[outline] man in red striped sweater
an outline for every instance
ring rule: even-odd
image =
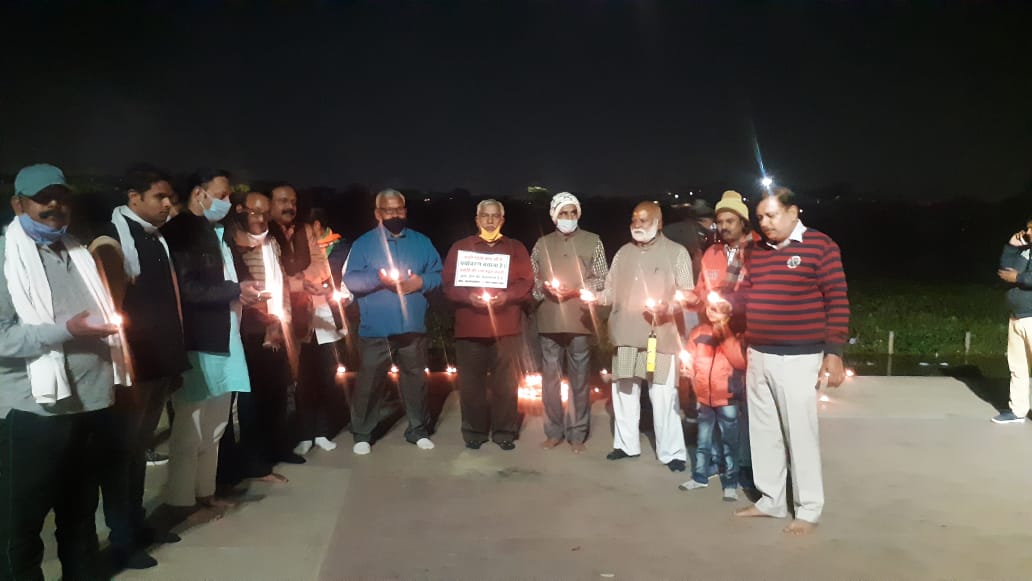
[[[750,436],[755,485],[764,494],[753,506],[739,510],[736,516],[785,518],[789,513],[786,493],[788,469],[792,471],[794,519],[783,531],[794,534],[810,533],[819,520],[824,503],[815,385],[826,375],[830,387],[837,387],[844,379],[842,351],[848,335],[849,309],[846,281],[838,245],[825,234],[803,226],[793,192],[776,186],[757,204],[757,214],[766,242],[758,244],[748,258],[740,297],[734,302],[745,306],[747,351],[747,397],[750,414]]]

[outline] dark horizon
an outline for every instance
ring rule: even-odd
[[[9,71],[0,103],[0,173],[12,173],[25,164],[47,160],[72,174],[117,175],[132,161],[146,161],[182,173],[202,164],[227,167],[243,182],[267,178],[340,188],[355,183],[443,192],[462,187],[476,193],[518,194],[531,185],[608,196],[643,196],[726,183],[705,195],[712,200],[728,187],[750,192],[762,174],[756,148],[769,175],[798,191],[845,183],[855,192],[916,201],[965,197],[998,199],[1031,191],[1032,182],[1032,76],[1028,72],[1032,7],[942,3],[937,7],[741,3],[737,4],[597,1],[560,3],[402,2],[323,2],[286,6],[191,2],[168,10],[163,4],[13,3],[0,9],[8,30],[0,39]]]

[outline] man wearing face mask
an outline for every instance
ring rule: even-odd
[[[230,211],[229,197],[232,191],[228,172],[203,167],[190,177],[187,208],[161,228],[172,255],[180,290],[185,344],[191,369],[184,374],[183,385],[172,397],[177,419],[173,423],[169,446],[171,456],[165,493],[165,503],[174,508],[189,509],[198,504],[210,508],[223,508],[233,503],[215,497],[219,442],[229,421],[232,392],[250,392],[250,383],[240,333],[241,307],[261,301],[260,286],[254,281],[239,281],[229,245],[225,239],[225,229],[220,223]]]
[[[280,248],[268,233],[269,199],[264,193],[248,192],[232,214],[237,221],[232,248],[239,278],[243,281],[254,281],[261,285],[264,300],[244,307],[241,320],[241,336],[251,382],[251,392],[235,394],[238,422],[233,422],[232,433],[223,437],[220,446],[219,485],[234,486],[244,479],[253,478],[271,482],[286,482],[286,478],[271,471],[272,467],[292,454],[287,434],[287,411],[288,389],[293,380],[288,351],[297,348],[289,334],[290,316],[289,290],[280,262]]]
[[[379,224],[354,242],[346,267],[344,283],[357,299],[360,311],[359,345],[361,365],[351,396],[351,427],[355,442],[353,452],[360,455],[370,454],[372,442],[372,434],[378,423],[386,373],[392,360],[398,365],[400,389],[408,421],[405,439],[422,450],[434,449],[434,444],[430,439],[433,429],[428,412],[425,374],[427,351],[425,317],[428,305],[426,295],[440,287],[442,266],[439,254],[426,236],[407,227],[407,210],[405,197],[397,190],[387,189],[376,194],[374,214]]]
[[[519,428],[518,406],[519,356],[522,346],[522,304],[528,300],[533,283],[533,270],[525,245],[500,233],[504,222],[504,207],[500,201],[489,199],[478,203],[475,220],[479,233],[462,239],[453,244],[446,258],[443,277],[445,294],[455,305],[455,346],[458,366],[463,437],[468,449],[479,449],[489,438],[506,451],[514,450]],[[501,281],[491,280],[491,286],[480,285],[475,277],[458,278],[460,254],[464,263],[507,264],[507,272],[500,268],[493,269]],[[501,260],[495,255],[506,255]]]
[[[44,163],[23,168],[15,177],[15,194],[10,203],[16,215],[0,241],[0,481],[0,577],[7,579],[42,579],[43,541],[39,538],[47,515],[53,509],[58,525],[58,551],[64,579],[99,579],[96,560],[98,543],[94,519],[98,501],[98,473],[113,468],[111,463],[120,461],[121,444],[111,441],[109,426],[119,423],[113,412],[114,384],[130,385],[129,372],[119,334],[120,317],[92,256],[76,239],[68,235],[70,190],[60,169]]]
[[[590,396],[587,378],[591,359],[590,340],[596,332],[594,322],[577,300],[581,288],[596,292],[602,291],[608,269],[603,246],[599,237],[578,227],[581,209],[578,199],[570,193],[562,192],[553,197],[550,206],[550,215],[556,226],[555,231],[540,238],[533,247],[531,261],[535,277],[533,296],[537,303],[537,321],[542,350],[542,398],[545,412],[544,425],[546,439],[541,446],[548,450],[567,440],[574,453],[584,453],[590,421]],[[569,382],[569,405],[565,414],[561,394],[561,384],[564,358]]]
[[[614,448],[606,458],[616,460],[640,455],[640,436],[639,431],[641,383],[647,378],[648,341],[651,332],[656,336],[655,362],[648,394],[652,403],[657,457],[672,471],[684,471],[687,457],[679,408],[677,386],[678,371],[677,356],[682,348],[675,320],[679,316],[678,291],[682,294],[693,288],[691,257],[684,247],[668,239],[661,233],[662,217],[660,207],[652,202],[641,202],[634,208],[630,225],[633,242],[624,245],[615,255],[602,292],[599,296],[581,295],[586,301],[613,306],[609,321],[610,338],[615,350],[612,366],[612,400],[615,417],[614,432]]]

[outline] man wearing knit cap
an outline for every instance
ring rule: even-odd
[[[0,465],[0,579],[44,579],[41,567],[44,551],[40,534],[49,511],[54,510],[57,525],[58,554],[64,579],[101,579],[97,566],[98,542],[95,523],[99,472],[118,459],[120,446],[112,440],[112,426],[119,425],[112,409],[115,384],[131,384],[120,337],[120,320],[110,295],[88,250],[66,232],[70,221],[70,192],[61,169],[45,163],[23,168],[15,178],[15,194],[10,204],[16,215],[0,240]]]
[[[731,190],[724,192],[715,209],[715,221],[721,242],[710,246],[703,254],[700,261],[700,269],[694,292],[685,292],[685,307],[704,311],[709,293],[715,292],[722,297],[726,297],[737,289],[743,273],[743,263],[754,242],[754,236],[751,232],[748,208],[738,192]],[[719,438],[713,438],[714,446],[710,466],[721,464],[727,468],[739,466],[739,482],[750,500],[757,501],[758,493],[753,485],[749,442],[748,419],[744,390],[744,377],[732,377],[730,384],[734,406],[724,406],[724,413],[737,416],[738,450],[724,450]],[[744,314],[740,314],[732,323],[739,332],[744,324]]]
[[[603,245],[599,237],[578,227],[581,209],[578,199],[572,194],[563,191],[553,197],[550,206],[550,216],[557,230],[540,238],[533,247],[531,261],[535,277],[532,294],[537,304],[537,318],[542,350],[542,397],[545,411],[544,424],[546,439],[541,447],[551,450],[566,440],[575,453],[583,453],[590,423],[590,397],[587,377],[590,364],[590,340],[596,330],[590,315],[576,299],[583,288],[597,293],[602,290],[608,270]],[[561,391],[564,356],[569,387],[569,404],[564,415]]]

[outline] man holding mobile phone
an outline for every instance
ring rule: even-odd
[[[1007,292],[1007,299],[1011,314],[1008,326],[1007,358],[1011,376],[1010,385],[1009,410],[1002,411],[991,420],[996,424],[1024,423],[1030,407],[1030,377],[1032,345],[1032,263],[1029,258],[1032,251],[1032,218],[1028,218],[1024,229],[1012,235],[1003,249],[998,272],[999,278],[1010,284],[1011,288]]]

